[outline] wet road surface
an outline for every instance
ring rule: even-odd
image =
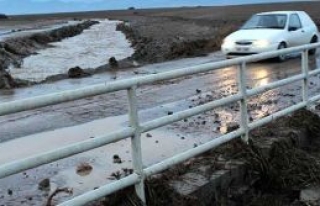
[[[0,142],[35,133],[79,124],[106,117],[126,114],[128,110],[128,103],[125,91],[112,93],[88,98],[80,100],[20,113],[3,117],[0,117]],[[237,92],[237,73],[236,66],[224,69],[181,79],[168,81],[160,84],[148,85],[139,88],[138,92],[139,108],[140,110],[190,98],[196,94],[196,89],[200,89],[204,92],[212,92],[215,98],[228,95]],[[111,74],[106,73],[96,75],[92,78],[65,80],[51,84],[38,85],[31,87],[9,91],[0,91],[0,102],[11,101],[54,92],[77,88],[98,83],[102,83],[112,81]],[[300,58],[295,58],[282,63],[278,63],[270,61],[249,64],[247,71],[247,87],[251,88],[266,84],[273,81],[285,78],[300,72]],[[174,61],[169,63],[148,66],[132,71],[126,70],[117,74],[118,79],[129,78],[133,76],[137,76],[164,71],[174,68],[179,68],[196,64],[216,61],[223,58],[220,54],[214,54],[208,57],[198,58],[193,61],[191,59]],[[291,101],[298,101],[301,83],[297,82],[296,84],[286,86],[276,90],[270,91],[258,97],[254,98],[255,104],[262,104],[271,98],[280,98],[283,102],[287,101],[285,97],[294,97]],[[310,82],[311,92],[317,91],[318,82],[319,78],[315,78]],[[310,58],[310,69],[315,68],[315,60]],[[147,117],[142,117],[142,121]]]
[[[38,153],[75,142],[85,140],[93,136],[112,131],[128,124],[128,117],[125,115],[128,111],[126,91],[122,91],[57,105],[0,117],[0,138],[3,143],[0,149],[3,153],[0,163],[30,155],[34,152]],[[117,143],[31,170],[0,180],[0,202],[9,205],[40,205],[47,199],[49,191],[39,191],[38,184],[43,178],[50,178],[52,185],[50,189],[67,186],[73,188],[75,196],[110,181],[111,172],[121,171],[122,168],[132,168],[129,140],[124,140]],[[164,82],[157,84],[143,86],[138,89],[139,115],[141,123],[161,116],[168,115],[168,111],[175,112],[199,105],[237,92],[237,67],[231,67],[220,70]],[[142,135],[143,143],[144,165],[155,163],[176,153],[203,143],[225,132],[227,123],[237,122],[239,118],[239,104],[232,104],[170,125]],[[267,115],[282,108],[293,104],[301,100],[301,83],[297,82],[265,93],[251,98],[248,105],[251,120]],[[249,64],[247,71],[247,87],[251,88],[267,84],[273,81],[286,78],[300,72],[300,58],[292,58],[285,62],[279,63],[268,61]],[[113,74],[105,73],[88,78],[73,80],[65,80],[50,84],[38,85],[13,91],[1,91],[0,101],[9,101],[95,84],[113,80]],[[126,70],[117,73],[117,78],[120,79],[160,72],[197,64],[221,60],[223,57],[219,52],[205,57],[180,60],[143,67],[134,71]],[[77,175],[75,171],[76,166],[84,162],[93,166],[93,171],[86,176]],[[319,93],[320,88],[319,76],[314,76],[309,83],[310,94]],[[123,160],[123,164],[114,164],[111,159],[117,153]],[[317,64],[316,59],[310,57],[310,68],[314,69]],[[68,199],[70,195],[62,195],[58,200]],[[39,132],[46,132],[41,134],[32,135]],[[11,153],[14,149],[20,152]],[[28,135],[26,138],[17,138]],[[198,88],[202,92],[196,92]]]

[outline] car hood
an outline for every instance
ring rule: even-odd
[[[231,34],[226,38],[229,40],[237,41],[246,40],[259,40],[263,39],[265,40],[269,40],[273,42],[277,42],[277,38],[283,35],[283,30],[277,29],[241,29],[243,30],[239,30]]]

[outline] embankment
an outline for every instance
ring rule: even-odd
[[[320,177],[319,142],[320,120],[317,108],[315,113],[307,110],[301,110],[294,113],[290,116],[285,116],[251,132],[251,139],[249,144],[245,144],[238,139],[225,144],[202,155],[191,159],[162,173],[146,179],[146,187],[147,205],[154,206],[166,205],[175,206],[179,205],[194,206],[220,205],[237,206],[253,205],[260,206],[274,205],[289,206],[319,205],[320,197],[319,193]],[[118,192],[92,204],[92,206],[109,205],[142,205],[134,193],[134,188],[132,187]],[[123,172],[123,177],[127,175]]]
[[[223,38],[240,26],[243,21],[231,20],[227,22],[222,20],[187,19],[189,18],[175,17],[163,17],[140,16],[130,19],[119,19],[127,22],[118,25],[117,30],[122,31],[130,41],[135,49],[135,52],[132,57],[133,59],[142,63],[154,63],[181,58],[188,57],[202,56],[214,51],[219,50]]]

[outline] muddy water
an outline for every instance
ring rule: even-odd
[[[101,20],[99,24],[94,25],[88,29],[83,31],[83,33],[74,37],[65,39],[60,42],[50,43],[52,47],[37,51],[37,54],[28,57],[23,60],[21,67],[17,68],[12,66],[9,70],[11,74],[14,78],[23,79],[38,82],[44,80],[50,76],[67,73],[70,68],[78,66],[85,69],[98,67],[107,63],[109,58],[114,57],[119,60],[129,57],[133,54],[134,50],[131,48],[130,44],[126,39],[123,33],[116,31],[116,25],[120,23],[120,21]]]
[[[127,100],[125,91],[112,94],[100,96],[8,116],[0,118],[0,129],[1,141],[7,141],[0,145],[1,156],[0,162],[3,163],[33,154],[47,151],[65,145],[84,140],[116,130],[124,126],[128,126],[127,109]],[[57,187],[68,187],[73,188],[74,196],[93,189],[111,181],[113,172],[120,171],[124,168],[132,168],[129,139],[98,149],[28,171],[22,174],[15,175],[0,181],[0,202],[6,205],[42,205],[48,196],[48,192],[38,190],[37,185],[43,178],[50,178],[53,189]],[[150,85],[139,88],[138,93],[140,122],[145,122],[166,115],[170,112],[175,112],[199,105],[211,100],[223,97],[238,92],[236,67],[225,68],[225,69],[168,82],[164,82],[159,85]],[[224,133],[228,123],[239,120],[239,108],[237,104],[232,104],[167,126],[142,135],[142,143],[144,162],[145,166],[157,162],[184,150],[201,144]],[[249,103],[250,116],[254,119],[264,116],[301,100],[299,93],[302,84],[298,83],[280,88],[252,98]],[[247,87],[251,88],[267,84],[275,80],[282,79],[300,72],[300,58],[294,58],[282,63],[277,63],[270,61],[250,64],[247,71]],[[113,81],[110,74],[106,73],[94,76],[90,78],[74,80],[65,80],[52,84],[37,85],[33,87],[15,90],[10,93],[2,91],[1,101],[20,100],[18,99],[104,82]],[[205,57],[174,61],[161,64],[151,65],[137,69],[135,72],[130,70],[122,71],[117,74],[118,79],[122,79],[152,73],[219,60],[223,58],[221,54],[216,53]],[[92,171],[84,176],[78,175],[75,168],[82,163],[88,163],[93,167]],[[320,92],[319,76],[310,79],[310,93],[316,93]],[[122,159],[122,164],[113,163],[113,157],[116,153]],[[56,201],[67,200],[71,196],[62,194],[57,197]],[[310,68],[314,69],[318,63],[314,60],[310,60]],[[27,137],[16,138],[27,134],[31,134]],[[201,89],[200,93],[196,93],[196,89]],[[33,135],[36,131],[42,133]],[[66,126],[70,127],[58,129]],[[12,195],[8,190],[12,190]]]

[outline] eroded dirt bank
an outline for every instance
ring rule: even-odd
[[[159,175],[146,179],[146,191],[148,205],[153,206],[168,205],[172,206],[181,205],[185,205],[189,206],[198,205],[204,206],[211,205],[245,206],[245,205],[258,206],[265,206],[269,205],[280,206],[292,206],[319,205],[320,197],[317,193],[320,184],[319,143],[320,119],[318,115],[307,110],[296,111],[292,116],[284,117],[274,121],[267,125],[252,131],[249,146],[238,139],[232,141],[205,154],[190,160]],[[191,188],[180,186],[178,191],[175,183],[183,181],[201,185],[204,180],[197,179],[199,176],[205,179],[212,179],[212,175],[215,175],[229,167],[232,161],[241,161],[246,165],[247,171],[242,180],[234,180],[236,179],[225,180],[221,183],[216,182],[211,185],[205,185],[201,192],[187,193],[186,191]],[[142,205],[134,194],[133,188],[129,188],[109,196],[99,202],[91,204],[96,206],[131,205]],[[185,179],[187,173],[191,179]],[[319,113],[319,109],[314,112]],[[233,130],[237,128],[229,128]]]
[[[176,17],[148,16],[141,16],[138,14],[131,19],[119,18],[127,22],[118,25],[117,29],[123,32],[132,43],[133,47],[135,48],[135,52],[131,58],[143,63],[156,63],[179,58],[188,57],[202,56],[214,51],[219,50],[222,41],[225,36],[235,30],[243,21],[233,20],[229,21],[227,26],[225,21],[220,21],[205,19],[199,19]]]
[[[12,79],[10,75],[6,70],[9,66],[11,64],[18,66],[21,64],[22,59],[36,52],[36,50],[41,49],[48,47],[48,43],[60,41],[65,38],[76,36],[86,29],[93,25],[99,23],[96,21],[90,21],[92,20],[80,23],[76,25],[66,26],[50,31],[32,34],[28,36],[22,37],[17,37],[8,39],[0,43],[0,88],[9,88],[24,85],[29,83],[27,81],[19,80]]]

